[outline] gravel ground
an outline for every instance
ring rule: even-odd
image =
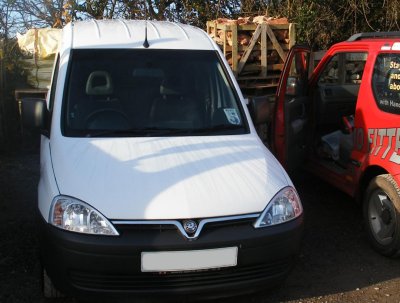
[[[303,173],[293,178],[304,204],[306,224],[304,239],[299,261],[286,282],[278,289],[249,296],[223,300],[221,302],[307,302],[400,302],[400,260],[388,259],[377,254],[369,247],[362,225],[361,210],[352,199],[309,174]],[[39,173],[39,156],[37,152],[20,152],[12,155],[0,155],[0,303],[11,302],[50,302],[42,298],[40,288],[37,240],[35,234],[36,190]],[[73,297],[50,301],[62,303],[77,302]]]

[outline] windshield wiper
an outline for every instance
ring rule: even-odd
[[[196,129],[178,128],[149,127],[141,128],[124,129],[108,130],[89,130],[89,133],[87,133],[86,137],[127,137],[132,136],[137,137],[160,136],[167,136],[184,134],[185,135],[204,135],[218,133],[224,133],[233,131],[238,130],[245,130],[243,125],[224,124],[220,124],[210,127],[200,128]]]
[[[191,131],[187,129],[168,128],[152,127],[146,127],[144,128],[121,129],[111,130],[100,130],[98,131],[94,130],[89,132],[85,137],[101,137],[124,136],[135,136],[139,137],[154,136],[172,135],[171,134],[187,133]]]
[[[196,129],[192,130],[193,133],[200,134],[208,134],[217,132],[218,133],[223,132],[223,133],[228,131],[239,130],[241,129],[244,130],[244,126],[243,125],[223,124],[219,124],[214,126],[209,127]]]

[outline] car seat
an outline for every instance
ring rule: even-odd
[[[201,125],[201,110],[200,105],[192,95],[191,97],[189,92],[185,92],[183,83],[182,76],[171,76],[164,79],[160,86],[160,97],[157,97],[153,102],[150,114],[150,119],[152,122],[152,126],[163,128],[175,128],[188,129],[199,128]]]

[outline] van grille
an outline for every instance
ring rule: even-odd
[[[170,224],[116,224],[117,228],[122,231],[139,230],[156,230],[160,232],[170,230],[178,230],[177,226]],[[246,225],[252,225],[256,219],[253,218],[246,218],[242,219],[216,222],[210,222],[204,225],[203,230],[210,230],[221,227],[238,227]]]
[[[94,291],[99,290],[113,292],[146,292],[191,291],[203,288],[210,288],[228,286],[233,286],[244,282],[249,283],[270,278],[276,278],[280,276],[285,276],[291,268],[294,260],[290,259],[275,261],[272,263],[247,266],[240,266],[232,268],[190,272],[150,273],[117,274],[91,273],[76,271],[70,271],[70,276],[72,284],[76,287],[81,289]]]
[[[197,232],[193,235],[189,235],[184,231],[183,226],[183,220],[159,220],[137,221],[113,220],[112,223],[116,226],[118,231],[121,233],[128,231],[137,230],[148,230],[146,231],[154,230],[161,232],[173,230],[177,230],[185,237],[189,239],[196,239],[200,234],[204,230],[210,230],[223,227],[232,227],[249,226],[254,223],[255,219],[260,215],[258,214],[246,214],[248,215],[231,216],[216,218],[195,219],[199,225]]]

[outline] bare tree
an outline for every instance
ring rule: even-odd
[[[206,21],[215,19],[219,17],[235,18],[239,16],[261,14],[267,13],[271,16],[284,16],[297,25],[298,42],[304,42],[310,44],[315,48],[325,48],[334,42],[345,39],[355,32],[400,30],[399,20],[400,4],[399,0],[299,0],[152,0],[0,0],[0,35],[7,31],[16,31],[15,28],[48,27],[62,27],[67,23],[74,20],[93,18],[98,19],[109,19],[116,18],[166,20],[182,22],[205,28]]]
[[[26,28],[37,27],[62,27],[64,22],[63,23],[62,17],[66,0],[19,0],[15,2],[15,13],[19,14],[22,21]]]
[[[18,130],[17,118],[17,103],[15,102],[13,94],[17,83],[21,78],[20,58],[21,58],[16,39],[14,38],[16,32],[20,27],[20,20],[18,14],[15,15],[16,1],[8,0],[1,0],[0,3],[0,143],[1,149],[10,149],[16,142],[14,139]]]
[[[15,29],[16,23],[16,17],[11,14],[15,10],[15,6],[14,1],[10,1],[2,0],[0,2],[0,36],[3,38],[8,39],[10,31],[12,31],[14,27]]]
[[[76,6],[78,12],[88,17],[99,19],[111,19],[115,17],[120,17],[120,13],[119,9],[121,6],[122,1],[116,0],[101,0],[99,1],[87,0],[82,2],[82,4]]]
[[[259,15],[263,15],[266,13],[267,7],[267,1],[259,0],[242,0],[241,3],[240,7],[241,9],[241,13],[244,15],[249,15],[251,16],[256,14]]]

